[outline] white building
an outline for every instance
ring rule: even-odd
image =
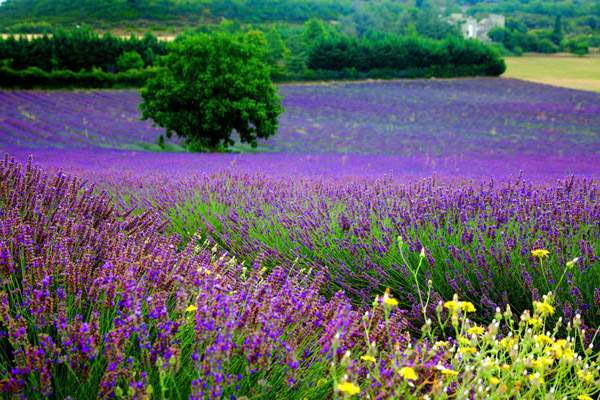
[[[506,17],[502,15],[491,14],[480,20],[474,18],[460,13],[450,14],[449,21],[452,24],[460,26],[464,37],[471,39],[476,39],[487,42],[490,41],[488,34],[492,29],[497,27],[504,28],[506,24]]]

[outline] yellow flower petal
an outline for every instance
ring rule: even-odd
[[[531,251],[532,256],[538,258],[543,258],[548,257],[549,253],[549,251],[544,249],[535,249]]]
[[[482,327],[478,326],[475,326],[468,329],[467,332],[468,333],[472,335],[480,335],[484,333],[485,331],[486,330]]]
[[[195,305],[190,305],[186,308],[186,312],[195,312],[197,310],[197,306]]]
[[[343,393],[351,395],[359,394],[360,392],[360,387],[351,382],[342,382],[337,385],[337,390]]]
[[[416,372],[413,368],[409,367],[404,367],[399,370],[399,372],[400,376],[408,380],[417,380],[418,376]]]

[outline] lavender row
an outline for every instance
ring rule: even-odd
[[[600,95],[507,79],[466,79],[462,80],[424,80],[385,82],[300,85],[284,85],[279,88],[286,111],[280,120],[280,133],[260,145],[264,150],[282,153],[325,153],[374,154],[429,158],[433,161],[447,157],[475,158],[482,161],[491,158],[530,155],[550,156],[554,158],[578,156],[598,158],[600,151]],[[124,148],[157,141],[161,130],[139,120],[139,94],[133,91],[94,91],[16,92],[2,91],[0,97],[0,147],[103,147]]]

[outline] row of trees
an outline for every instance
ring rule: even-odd
[[[454,69],[457,75],[499,74],[499,62],[488,47],[474,42],[466,41],[459,35],[449,34],[445,40],[431,39],[419,34],[414,24],[405,35],[382,34],[375,32],[368,32],[360,38],[350,35],[338,26],[316,19],[311,19],[302,26],[282,24],[251,26],[228,20],[216,25],[205,25],[193,31],[186,32],[181,36],[248,33],[262,42],[259,58],[270,67],[271,77],[277,81],[347,78],[433,76],[437,75],[452,76]],[[113,73],[152,67],[160,57],[166,55],[169,44],[151,35],[147,35],[140,39],[135,37],[124,39],[109,34],[99,35],[86,27],[69,31],[59,30],[39,38],[31,39],[13,37],[0,41],[0,65],[15,71],[36,67],[47,72],[68,70],[73,72],[97,70]],[[456,70],[457,65],[471,68]],[[424,73],[423,68],[430,68],[429,72]],[[45,81],[49,78],[45,76],[39,79]],[[381,69],[388,71],[382,76]]]
[[[141,38],[133,36],[125,39],[109,34],[100,35],[88,28],[79,28],[68,31],[60,29],[36,38],[28,38],[24,36],[11,36],[0,41],[0,61],[7,67],[17,70],[33,67],[39,68],[48,72],[54,70],[69,70],[74,71],[98,69],[107,72],[122,72],[132,69],[138,69],[151,66],[155,63],[156,57],[167,53],[167,44],[148,34]]]
[[[553,29],[548,29],[528,30],[525,25],[513,20],[509,20],[506,28],[496,28],[490,31],[489,35],[492,40],[500,44],[509,51],[515,54],[520,54],[524,52],[553,53],[564,51],[581,55],[589,53],[589,47],[595,44],[589,37],[583,36],[566,36],[562,17],[559,15],[555,17]]]
[[[452,37],[444,40],[437,40],[424,38],[414,35],[402,37],[386,35],[375,39],[361,39],[345,37],[335,37],[318,42],[310,51],[308,63],[309,68],[319,70],[331,70],[340,71],[348,68],[363,72],[375,70],[393,70],[400,71],[413,70],[418,71],[431,70],[433,75],[451,76],[456,75],[484,75],[497,76],[502,74],[506,68],[502,59],[493,49],[477,41],[467,40]]]

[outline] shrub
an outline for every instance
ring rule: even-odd
[[[123,72],[128,71],[132,69],[142,69],[144,66],[144,61],[138,52],[134,51],[130,51],[122,53],[116,60],[116,65],[119,71]]]

